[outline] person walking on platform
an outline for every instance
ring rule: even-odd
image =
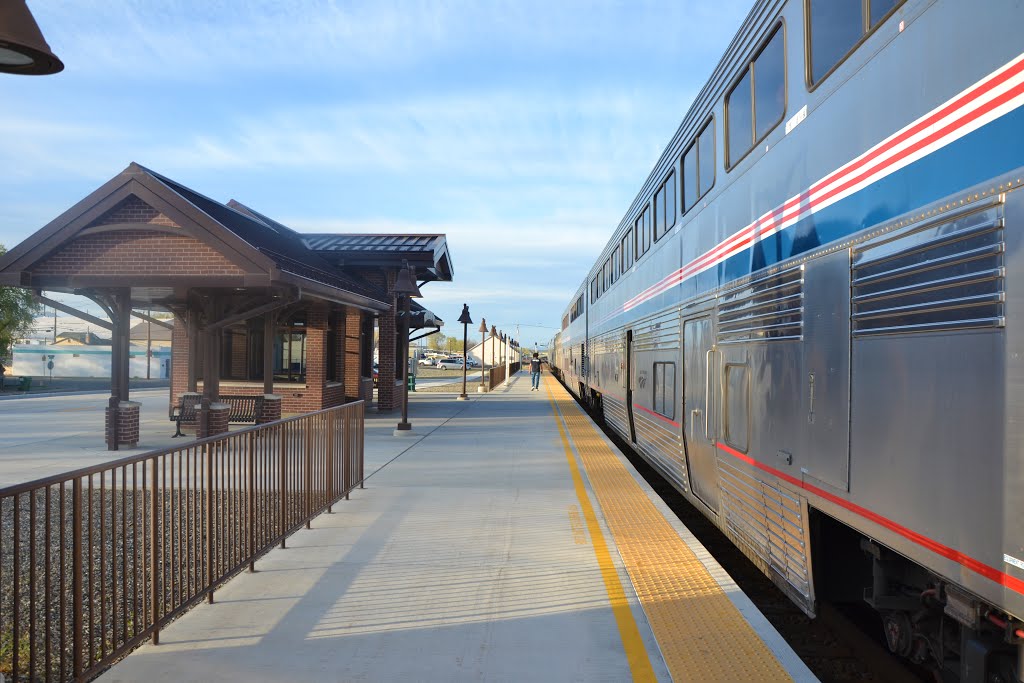
[[[539,353],[535,352],[530,362],[530,368],[532,384],[531,391],[538,391],[539,389],[540,376],[541,372],[541,362],[539,358]]]

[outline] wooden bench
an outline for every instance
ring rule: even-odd
[[[218,400],[230,405],[229,422],[234,423],[255,423],[262,410],[264,399],[262,395],[253,396],[221,395]],[[170,420],[176,422],[176,432],[172,438],[185,436],[181,431],[181,423],[193,424],[198,422],[201,407],[202,395],[190,394],[181,397],[179,405],[173,408],[170,415]]]

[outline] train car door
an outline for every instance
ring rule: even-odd
[[[625,392],[625,400],[628,426],[630,439],[632,443],[636,444],[636,432],[634,420],[633,399],[633,371],[634,365],[633,330],[626,330],[624,362],[625,366],[623,374],[622,373]]]
[[[691,491],[715,513],[719,508],[717,459],[715,450],[716,414],[712,407],[716,404],[715,361],[711,321],[710,317],[704,316],[684,321],[684,422],[687,467]]]

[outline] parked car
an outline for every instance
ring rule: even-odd
[[[378,386],[378,364],[374,363],[372,367],[372,376],[373,386],[376,387]]]
[[[479,368],[480,364],[477,360],[473,358],[469,358],[466,363],[468,368]]]
[[[452,357],[445,358],[437,362],[437,367],[444,370],[455,369],[462,369],[464,365],[463,359]]]
[[[434,359],[429,357],[424,357],[419,359],[418,364],[422,366],[433,366],[435,363]]]

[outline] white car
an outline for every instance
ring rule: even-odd
[[[463,360],[460,358],[445,358],[437,362],[437,367],[444,370],[455,369],[462,369],[464,364]]]
[[[418,364],[422,366],[434,366],[434,358],[425,357],[418,360]]]

